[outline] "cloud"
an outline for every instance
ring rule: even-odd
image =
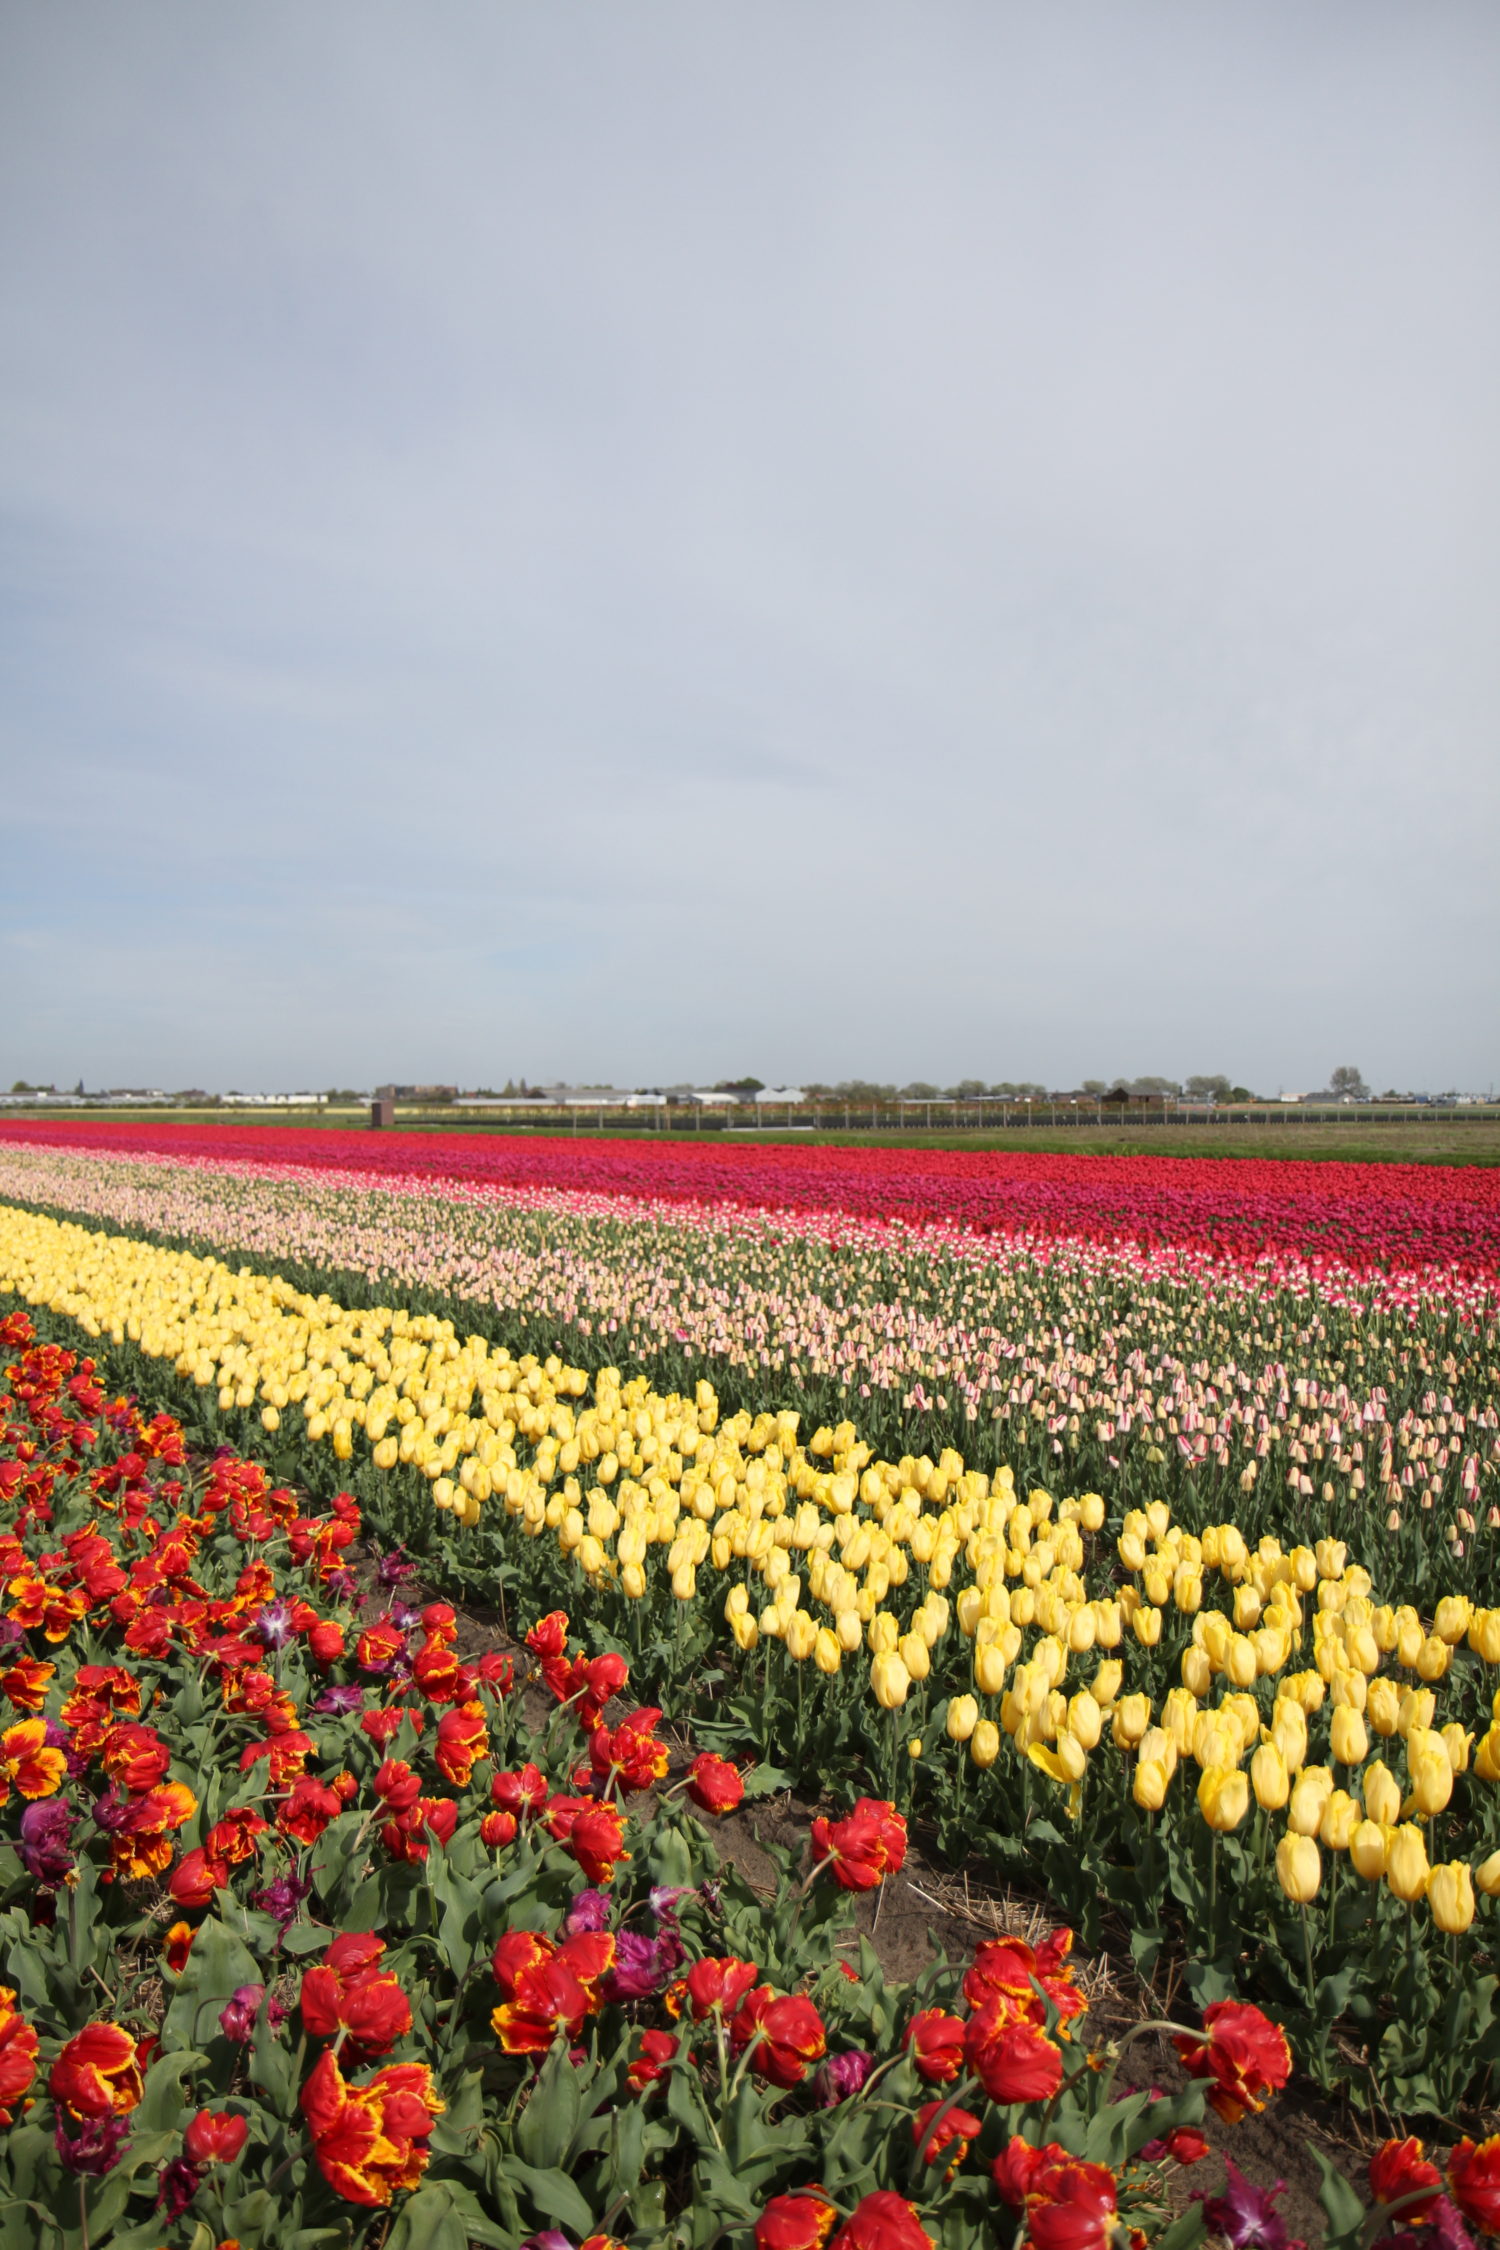
[[[1500,328],[1488,275],[1500,27],[1481,6],[1294,10],[875,8],[527,12],[277,5],[213,21],[164,0],[130,19],[89,1],[8,23],[0,140],[1,424],[0,747],[11,880],[0,911],[30,967],[8,1013],[0,1074],[243,1083],[526,1076],[1079,1076],[1113,1063],[1310,1084],[1347,1051],[1383,1082],[1480,1083],[1497,1074],[1496,429],[1489,384]]]

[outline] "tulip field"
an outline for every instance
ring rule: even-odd
[[[1264,2188],[1194,2198],[1179,2184],[1206,2096],[1225,2119],[1257,2106],[1297,2067],[1407,2137],[1379,2145],[1364,2198],[1331,2175],[1325,2240],[1353,2245],[1500,2234],[1500,1483],[1500,1177],[1430,1168],[956,1155],[31,1125],[0,1128],[0,1312],[11,1365],[0,1451],[10,1706],[0,2093],[11,2117],[0,2242],[176,2243],[473,2240],[912,2250],[957,2245],[1288,2240]],[[1166,2029],[1191,2073],[1183,2095],[1116,2098],[1117,2054],[1090,2048],[1065,1936],[1036,1952],[999,1940],[912,1990],[886,1985],[841,1905],[900,1866],[912,1820],[951,1861],[1033,1891],[1084,1947],[1127,1942],[1145,1976],[1169,1961],[1187,2016]],[[806,1868],[784,1863],[769,1902],[716,1859],[710,1828],[750,1787],[822,1797]],[[400,1599],[413,1565],[442,1597],[498,1613],[519,1655],[459,1661],[449,1606]],[[384,1590],[373,1609],[348,1550],[373,1538]],[[679,1773],[659,1735],[663,1708],[696,1746]],[[555,1714],[527,1730],[524,1677]]]

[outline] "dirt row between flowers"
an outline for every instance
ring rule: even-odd
[[[992,1883],[978,1858],[957,1868],[940,1864],[925,1847],[922,1822],[914,1822],[905,1867],[856,1903],[856,1926],[869,1938],[887,1978],[911,1982],[936,1958],[966,1959],[979,1939],[1012,1933],[1035,1943],[1054,1923],[1036,1896]],[[1225,2154],[1256,2184],[1286,2183],[1278,2210],[1291,2235],[1316,2245],[1325,2230],[1315,2149],[1363,2188],[1370,2151],[1378,2142],[1351,2112],[1329,2103],[1308,2081],[1296,2078],[1265,2112],[1226,2128],[1209,2109],[1202,2128],[1211,2154],[1180,2178],[1180,2201],[1200,2190],[1214,2196],[1225,2188]],[[1088,1998],[1090,2028],[1095,2038],[1117,2039],[1143,2021],[1171,2016],[1180,1991],[1180,1961],[1167,1960],[1153,1985],[1142,1982],[1129,1955],[1127,1929],[1121,1921],[1116,1944],[1077,1964],[1077,1982]],[[775,1889],[767,1843],[805,1856],[813,1817],[846,1807],[808,1803],[786,1790],[714,1821],[712,1836],[722,1857],[769,1897]],[[529,1655],[496,1611],[427,1589],[417,1573],[398,1597],[411,1606],[443,1600],[457,1613],[457,1649],[464,1658],[503,1648],[523,1667]],[[1165,2039],[1141,2040],[1126,2056],[1119,2075],[1122,2088],[1155,2085],[1172,2092],[1187,2083],[1177,2057]],[[672,1780],[682,1777],[698,1747],[668,1713],[660,1732],[673,1747]],[[360,1547],[355,1565],[372,1615],[389,1602],[374,1586],[374,1556]],[[539,1688],[525,1690],[524,1715],[540,1735],[551,1710]],[[650,1696],[650,1682],[631,1678],[637,1702]]]

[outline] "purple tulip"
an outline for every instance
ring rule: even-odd
[[[574,2250],[569,2238],[566,2234],[556,2230],[549,2230],[535,2234],[524,2241],[519,2250]]]
[[[278,1599],[262,1606],[255,1616],[252,1629],[267,1648],[277,1650],[284,1648],[295,1636],[295,1622],[290,1604],[283,1599]]]
[[[867,2082],[874,2068],[874,2057],[865,2050],[851,2049],[828,2057],[819,2068],[813,2079],[813,2089],[821,2107],[834,2106],[858,2093]]]
[[[126,2119],[110,2117],[103,2119],[86,2119],[81,2121],[76,2134],[69,2135],[61,2121],[56,2124],[54,2138],[56,2151],[65,2168],[73,2173],[98,2177],[111,2171],[119,2159],[129,2135],[129,2125]]]
[[[171,2221],[179,2218],[189,2207],[202,2181],[202,2172],[185,2157],[178,2157],[168,2162],[159,2176],[157,2206]]]
[[[302,1903],[311,1892],[311,1879],[300,1879],[284,1873],[262,1889],[251,1894],[250,1905],[267,1913],[284,1928],[296,1918]]]
[[[417,1565],[403,1553],[402,1548],[398,1546],[379,1558],[375,1574],[378,1585],[384,1591],[391,1591],[416,1572]]]
[[[605,1994],[612,2001],[627,2001],[645,1998],[661,1988],[682,1956],[681,1947],[666,1940],[650,1940],[629,1929],[618,1932],[614,1962],[605,1981]]]
[[[675,1928],[677,1924],[677,1902],[683,1898],[694,1894],[691,1886],[653,1886],[649,1894],[650,1910],[657,1920]]]
[[[586,1888],[575,1896],[566,1914],[564,1926],[567,1935],[597,1932],[606,1929],[610,1916],[610,1903],[605,1893],[595,1888]]]
[[[95,1800],[92,1809],[92,1816],[97,1826],[109,1834],[118,1834],[128,1827],[132,1810],[129,1800],[118,1795],[112,1790]]]
[[[362,1708],[365,1690],[355,1684],[336,1684],[328,1686],[313,1702],[311,1708],[314,1713],[348,1715]]]
[[[249,2044],[253,2039],[256,2022],[266,1992],[263,1984],[248,1984],[237,1988],[219,2016],[220,2028],[226,2037],[236,2044]],[[288,2011],[284,2005],[272,1999],[267,2010],[269,2024],[274,2028],[284,2020]]]
[[[75,1867],[75,1857],[68,1847],[68,1838],[74,1816],[71,1808],[57,1798],[29,1805],[21,1816],[18,1852],[24,1866],[35,1882],[46,1888],[56,1888]]]
[[[1223,2235],[1232,2250],[1307,2250],[1304,2242],[1290,2236],[1274,2205],[1285,2191],[1285,2182],[1277,2181],[1268,2189],[1260,2189],[1247,2180],[1229,2157],[1224,2158],[1228,2185],[1225,2194],[1211,2198],[1201,2192],[1194,2198],[1203,2204],[1204,2216],[1209,2228]]]

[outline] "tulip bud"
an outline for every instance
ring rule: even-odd
[[[1120,1659],[1106,1658],[1099,1665],[1092,1683],[1091,1692],[1102,1710],[1111,1710],[1119,1697],[1123,1679],[1123,1667]]]
[[[1152,1813],[1158,1811],[1164,1803],[1170,1781],[1170,1773],[1164,1764],[1156,1760],[1142,1760],[1137,1763],[1133,1779],[1132,1792],[1135,1803],[1142,1809]]]
[[[1368,1818],[1356,1826],[1350,1838],[1349,1856],[1358,1874],[1367,1881],[1378,1881],[1386,1872],[1391,1829]]]
[[[1331,1754],[1336,1762],[1350,1766],[1361,1764],[1369,1753],[1369,1741],[1364,1722],[1357,1711],[1342,1705],[1333,1710],[1331,1725]]]
[[[1122,1698],[1114,1707],[1111,1732],[1115,1745],[1122,1750],[1128,1750],[1138,1744],[1151,1722],[1151,1700],[1147,1695],[1136,1693]]]
[[[1386,1882],[1393,1895],[1407,1903],[1413,1902],[1425,1894],[1429,1871],[1425,1841],[1419,1828],[1408,1822],[1399,1826],[1391,1833],[1387,1857]]]
[[[979,1709],[976,1699],[970,1695],[960,1695],[950,1699],[947,1712],[945,1727],[948,1737],[956,1742],[966,1742],[972,1737],[979,1719]]]
[[[835,1633],[827,1627],[818,1628],[813,1647],[813,1661],[819,1672],[829,1676],[836,1675],[841,1666],[842,1652],[839,1641]]]
[[[1206,1649],[1199,1646],[1189,1646],[1183,1653],[1181,1668],[1182,1683],[1191,1695],[1201,1701],[1211,1691],[1213,1664]]]
[[[1441,1738],[1437,1738],[1435,1747],[1429,1747],[1430,1738],[1424,1731],[1420,1746],[1414,1749],[1415,1735],[1408,1740],[1408,1763],[1411,1785],[1411,1794],[1416,1810],[1425,1818],[1431,1818],[1445,1809],[1452,1795],[1453,1771]]]
[[[1096,1747],[1101,1737],[1103,1725],[1103,1715],[1097,1702],[1091,1693],[1083,1691],[1070,1698],[1066,1723],[1068,1730],[1087,1752]]]
[[[1455,1776],[1468,1770],[1473,1738],[1457,1721],[1446,1724],[1440,1731],[1440,1737],[1446,1750]]]
[[[1310,1767],[1299,1774],[1291,1792],[1288,1810],[1288,1826],[1296,1833],[1311,1837],[1317,1834],[1321,1824],[1323,1809],[1334,1785],[1332,1773],[1325,1767]]]
[[[1433,1868],[1428,1876],[1426,1890],[1434,1921],[1440,1930],[1449,1935],[1461,1934],[1471,1926],[1475,1912],[1475,1896],[1470,1870],[1466,1862],[1454,1861]]]
[[[1217,1832],[1230,1832],[1240,1825],[1249,1809],[1249,1784],[1246,1775],[1236,1768],[1210,1767],[1205,1769],[1200,1779],[1197,1795],[1200,1810],[1208,1825]]]
[[[1132,1627],[1136,1638],[1143,1647],[1155,1647],[1160,1640],[1162,1627],[1162,1614],[1160,1610],[1146,1602],[1137,1609],[1132,1620]]]
[[[1329,1796],[1324,1806],[1318,1832],[1320,1841],[1331,1851],[1344,1851],[1348,1849],[1354,1831],[1362,1818],[1358,1800],[1342,1789],[1335,1789]]]
[[[1496,1849],[1475,1869],[1474,1880],[1477,1889],[1486,1897],[1500,1897],[1500,1849]]]
[[[993,1765],[999,1753],[1000,1743],[1000,1732],[994,1721],[982,1717],[976,1724],[969,1742],[969,1752],[972,1762],[981,1769],[987,1769]]]
[[[910,1674],[900,1655],[893,1652],[882,1652],[873,1658],[870,1669],[871,1686],[877,1701],[882,1709],[893,1710],[904,1705],[911,1686]]]
[[[1281,1887],[1288,1898],[1305,1906],[1316,1896],[1321,1878],[1321,1860],[1317,1845],[1310,1837],[1289,1831],[1278,1843],[1275,1856],[1276,1871]]]
[[[1280,1751],[1274,1742],[1268,1740],[1257,1749],[1251,1758],[1249,1771],[1251,1784],[1258,1806],[1267,1811],[1281,1810],[1286,1804],[1290,1793],[1290,1782],[1287,1767]]]
[[[1363,1799],[1367,1818],[1385,1827],[1394,1827],[1400,1819],[1401,1792],[1398,1782],[1383,1761],[1377,1760],[1368,1768],[1363,1781]]]
[[[1270,1730],[1271,1738],[1280,1752],[1289,1772],[1298,1772],[1306,1762],[1307,1746],[1307,1730],[1306,1717],[1300,1705],[1285,1696],[1279,1696],[1273,1708]]]

